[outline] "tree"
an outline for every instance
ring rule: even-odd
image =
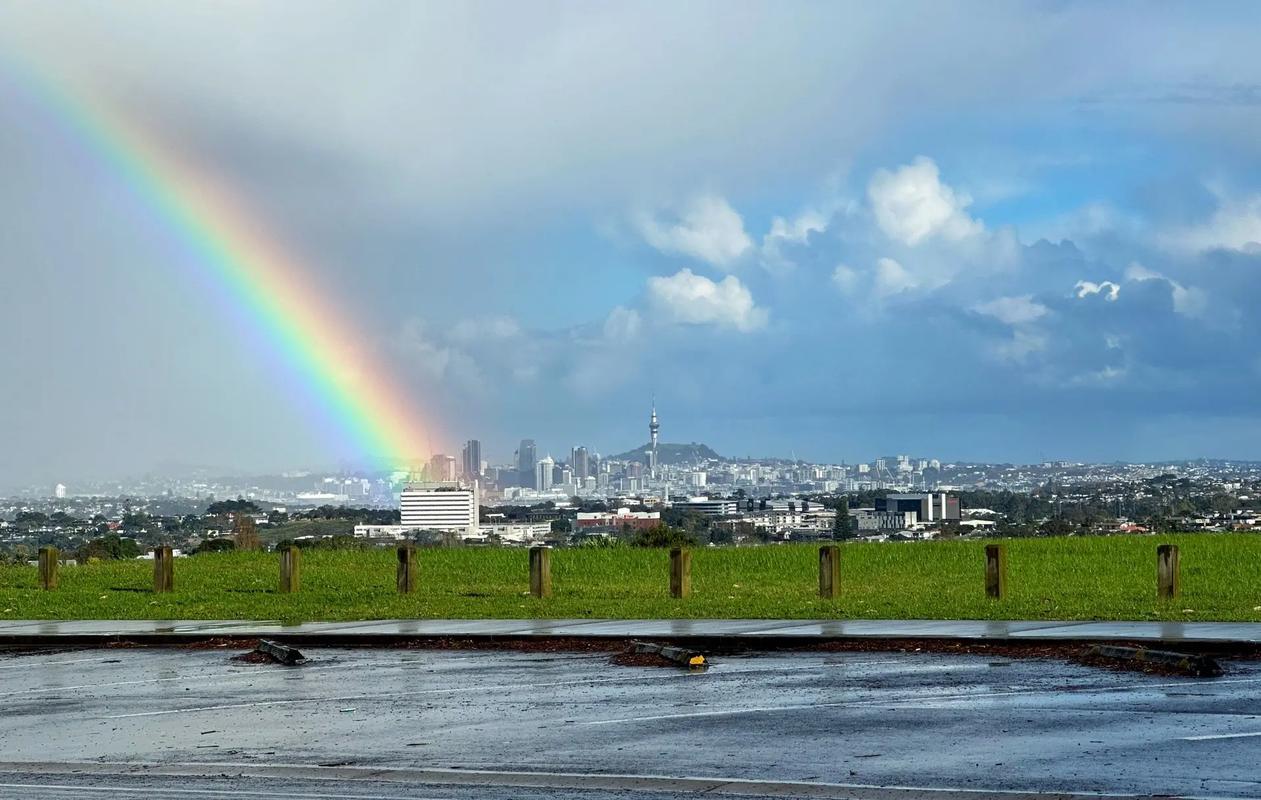
[[[243,513],[238,513],[235,518],[233,528],[233,540],[236,551],[251,551],[261,549],[261,540],[257,533],[256,523],[253,517]]]
[[[847,498],[841,498],[836,509],[836,516],[834,521],[833,532],[834,539],[839,541],[849,538],[852,534],[852,521],[849,514],[848,502]]]
[[[228,500],[211,503],[206,510],[206,514],[213,516],[238,513],[261,513],[261,508],[251,501],[241,498],[234,500]]]
[[[202,542],[193,553],[198,554],[212,552],[232,552],[235,548],[235,543],[232,539],[224,538],[211,538]]]
[[[120,537],[116,534],[110,534],[103,537],[89,541],[78,548],[74,554],[76,561],[85,562],[91,559],[105,560],[134,559],[140,555],[140,549],[134,539]]]
[[[646,530],[641,530],[636,533],[632,541],[633,545],[639,547],[668,548],[696,546],[697,538],[685,531],[662,524]]]

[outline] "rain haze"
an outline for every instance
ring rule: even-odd
[[[299,284],[335,309],[356,347],[398,384],[424,423],[424,449],[449,453],[476,436],[492,459],[506,459],[524,436],[555,452],[584,441],[610,453],[642,444],[654,394],[667,440],[704,442],[725,455],[775,455],[837,461],[905,450],[1001,461],[1254,457],[1261,445],[1261,176],[1260,6],[1049,2],[953,4],[565,3],[16,3],[0,4],[0,486],[125,475],[180,462],[259,471],[357,462],[366,456],[292,353],[173,223],[162,195],[198,193],[188,184],[150,190],[85,132],[76,109],[104,109],[225,188],[245,226],[290,252]],[[336,377],[352,390],[372,374]]]

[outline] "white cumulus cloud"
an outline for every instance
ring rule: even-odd
[[[688,324],[710,324],[746,332],[763,327],[768,319],[766,311],[756,306],[750,291],[733,275],[716,282],[688,270],[684,269],[672,276],[650,278],[648,282],[649,299],[653,308],[670,320]]]
[[[639,232],[650,245],[663,252],[683,255],[698,259],[716,267],[727,269],[748,252],[754,244],[744,228],[743,220],[724,198],[713,195],[701,195],[691,200],[673,219],[663,220],[654,214],[640,213],[635,220]]]
[[[919,284],[915,277],[893,258],[878,258],[875,269],[874,290],[880,297],[885,297],[917,287]]]
[[[972,199],[941,182],[938,168],[933,160],[922,156],[892,172],[882,169],[875,173],[868,186],[868,197],[878,225],[889,238],[913,247],[928,239],[936,237],[952,241],[958,241],[982,232],[984,227],[981,222],[970,217],[966,210]]]
[[[1119,295],[1120,290],[1120,286],[1114,282],[1105,280],[1097,283],[1092,281],[1080,280],[1075,285],[1076,297],[1080,299],[1089,296],[1097,294],[1102,294],[1110,301],[1115,301]]]
[[[785,247],[808,244],[810,233],[821,233],[827,229],[828,217],[820,211],[808,209],[792,220],[778,216],[774,218],[769,232],[763,237],[762,248],[763,263],[770,270],[785,270],[795,266],[790,258],[784,254]]]

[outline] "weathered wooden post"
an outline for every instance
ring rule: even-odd
[[[397,560],[396,583],[398,593],[411,593],[415,592],[419,569],[416,557],[416,546],[411,542],[397,546]]]
[[[59,553],[57,547],[46,546],[38,549],[39,571],[39,580],[41,588],[45,590],[57,589],[58,578],[57,574],[59,562]]]
[[[529,549],[530,594],[537,598],[544,598],[552,596],[552,591],[550,565],[550,548],[538,546]]]
[[[174,561],[172,548],[166,545],[156,546],[153,552],[154,560],[154,593],[166,593],[174,591],[173,569]]]
[[[1157,547],[1157,594],[1159,599],[1166,600],[1178,597],[1180,593],[1180,574],[1179,549],[1177,545],[1164,544]]]
[[[681,548],[673,548],[670,552],[670,597],[680,599],[690,597],[691,585],[691,552]]]
[[[819,593],[821,598],[828,599],[834,599],[840,597],[840,548],[836,545],[824,545],[819,548]]]
[[[297,593],[300,588],[300,581],[301,549],[295,545],[288,545],[280,549],[280,593]]]
[[[986,566],[985,573],[986,593],[989,598],[1001,600],[1005,598],[1007,591],[1007,546],[1000,544],[992,544],[985,547]]]

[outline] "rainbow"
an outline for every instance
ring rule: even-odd
[[[0,78],[10,74],[18,91],[42,109],[94,159],[101,161],[126,185],[143,207],[195,257],[189,260],[210,282],[222,288],[238,315],[246,319],[264,344],[298,376],[306,392],[294,404],[315,403],[356,457],[380,467],[401,467],[427,456],[430,429],[417,404],[330,299],[317,292],[308,270],[214,177],[153,135],[89,93],[75,93],[65,81],[54,81],[4,58],[0,63]],[[321,437],[330,435],[325,425],[319,425]]]

